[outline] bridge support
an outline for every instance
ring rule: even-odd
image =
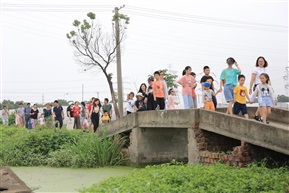
[[[187,129],[182,128],[178,129],[172,128],[137,128],[132,129],[130,136],[131,143],[129,147],[129,153],[130,161],[134,164],[140,164],[138,165],[146,164],[161,163],[168,162],[174,159],[178,161],[188,162],[188,136]]]

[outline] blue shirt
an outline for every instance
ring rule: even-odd
[[[32,109],[31,107],[27,107],[23,109],[25,110],[24,111],[25,115],[29,115],[29,117]]]
[[[239,69],[233,68],[232,69],[226,68],[228,69],[224,69],[221,74],[220,78],[221,80],[225,80],[225,82],[226,80],[225,85],[229,85],[230,84],[236,86],[237,84],[237,75],[239,75],[242,73],[237,70]]]

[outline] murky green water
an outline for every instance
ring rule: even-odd
[[[107,167],[99,168],[81,169],[61,168],[39,167],[12,167],[11,169],[26,183],[28,187],[32,188],[36,193],[39,192],[78,192],[77,190],[85,187],[89,187],[94,184],[106,178],[113,176],[118,176],[122,175],[127,174],[135,168],[129,167]]]

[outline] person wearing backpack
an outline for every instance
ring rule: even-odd
[[[234,96],[234,89],[237,85],[237,76],[241,74],[241,70],[238,64],[235,60],[235,59],[231,57],[227,59],[226,62],[228,64],[228,68],[224,69],[221,74],[220,79],[220,87],[219,92],[222,92],[222,88],[224,85],[224,92],[225,98],[228,103],[228,105],[226,113],[232,115],[233,115],[232,106],[233,106]],[[233,67],[234,64],[237,68],[238,69],[234,68]]]

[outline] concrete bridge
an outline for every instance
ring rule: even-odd
[[[193,163],[207,163],[209,164],[221,159],[227,164],[243,166],[258,157],[275,156],[285,159],[289,159],[289,111],[278,109],[272,109],[272,113],[269,118],[270,124],[264,124],[251,119],[247,119],[240,117],[234,117],[223,113],[225,109],[219,109],[215,112],[199,109],[192,109],[188,110],[178,110],[150,111],[134,113],[112,122],[105,126],[109,135],[116,134],[120,134],[129,136],[128,152],[130,161],[135,164],[147,164],[167,162],[173,159]],[[256,108],[248,108],[249,116],[255,112]],[[241,140],[247,142],[241,146]],[[223,153],[230,151],[227,155]]]

